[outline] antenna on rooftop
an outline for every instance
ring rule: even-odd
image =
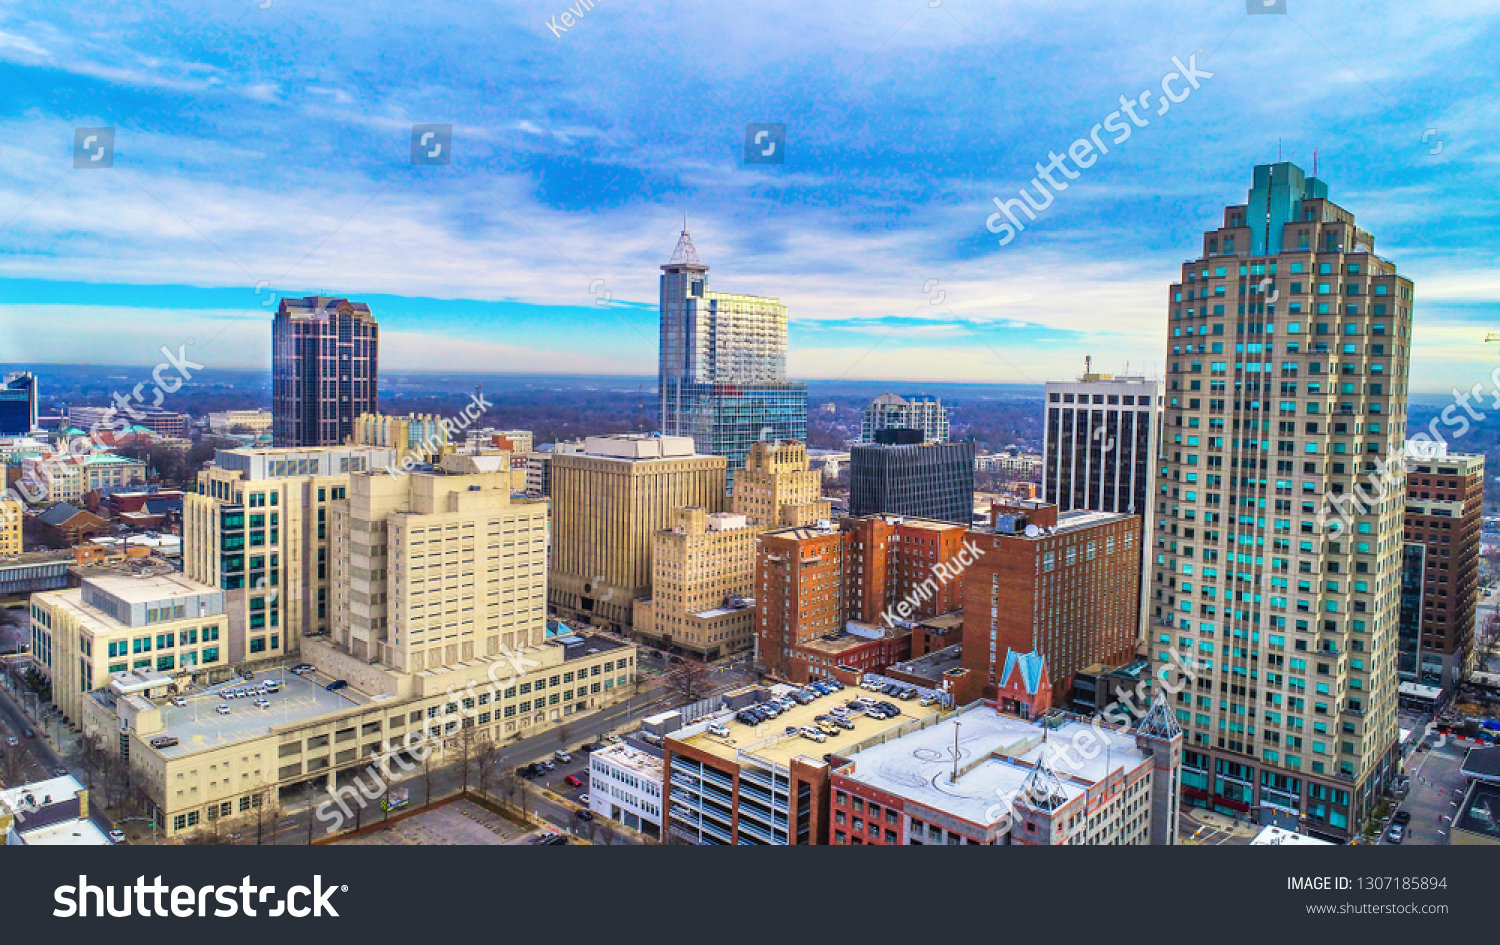
[[[953,756],[953,766],[951,778],[951,783],[956,783],[958,779],[959,739],[959,731],[961,723],[955,721],[954,751]]]

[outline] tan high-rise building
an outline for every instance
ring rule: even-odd
[[[438,469],[393,476],[377,474],[353,477],[347,500],[333,508],[331,557],[334,562],[332,642],[359,660],[381,663],[399,673],[434,671],[472,662],[478,656],[493,657],[540,646],[546,634],[547,501],[512,498],[509,468],[481,471],[470,457],[449,453]]]
[[[673,527],[679,507],[696,507],[710,513],[725,511],[725,457],[694,454],[692,440],[686,437],[621,435],[587,438],[584,453],[555,455],[552,460],[553,544],[548,600],[564,615],[623,631],[632,626],[634,601],[651,597],[653,540],[657,531]]]
[[[1327,197],[1328,187],[1290,163],[1257,166],[1247,203],[1225,207],[1222,224],[1204,233],[1200,256],[1184,264],[1180,281],[1168,287],[1166,398],[1151,556],[1150,655],[1184,733],[1183,800],[1188,804],[1262,819],[1277,815],[1327,839],[1345,839],[1356,833],[1397,767],[1397,638],[1405,485],[1402,463],[1414,285],[1374,251],[1374,238]],[[1356,494],[1355,486],[1376,494],[1344,516],[1327,512],[1335,497]],[[1388,487],[1369,491],[1366,476],[1385,476]]]
[[[441,417],[434,414],[387,415],[376,413],[364,413],[355,418],[350,439],[351,444],[393,448],[401,459],[410,456],[416,462],[435,462],[448,448],[448,436]]]
[[[746,517],[752,525],[767,528],[793,527],[813,524],[831,517],[830,504],[821,495],[822,473],[811,471],[805,444],[796,441],[754,442],[746,455],[744,468],[735,475],[732,505],[733,511]]]
[[[733,487],[732,514],[708,513],[702,508],[680,508],[675,526],[656,532],[653,563],[652,599],[636,601],[634,615],[636,632],[666,647],[678,647],[710,660],[754,645],[755,537],[771,528],[812,524],[830,519],[830,504],[821,498],[821,474],[810,470],[805,447],[800,442],[786,441],[778,443],[758,442],[752,445]]]
[[[20,554],[23,549],[23,517],[24,505],[20,501],[3,496],[0,500],[0,555],[11,555]]]
[[[225,606],[230,618],[230,661],[271,659],[298,651],[302,637],[328,632],[331,623],[328,545],[330,504],[345,497],[351,474],[390,468],[398,456],[394,449],[365,446],[245,449],[219,451],[214,466],[199,472],[197,493],[184,497],[183,526],[183,570],[189,577],[225,591]]]
[[[762,531],[749,523],[743,514],[709,513],[700,508],[679,508],[677,525],[656,534],[654,545],[652,599],[635,601],[635,630],[666,647],[677,647],[709,660],[750,646],[753,641],[753,592],[756,536]]]

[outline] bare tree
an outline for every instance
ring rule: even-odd
[[[425,753],[421,762],[424,785],[424,807],[430,804],[432,791],[433,779],[437,769],[434,756],[438,753],[434,750]]]
[[[469,787],[470,777],[473,770],[478,747],[478,738],[473,719],[463,719],[457,733],[449,741],[453,748],[461,779],[461,790],[466,793]]]
[[[599,840],[602,845],[613,845],[619,833],[613,820],[599,816],[594,823]]]
[[[489,787],[502,772],[503,759],[500,747],[493,742],[490,738],[486,737],[475,746],[474,763],[478,789],[481,795],[488,796]]]
[[[520,808],[524,816],[528,814],[526,780],[513,769],[506,769],[500,775],[500,788],[503,794],[512,805]]]
[[[17,787],[25,782],[28,763],[23,751],[18,747],[0,750],[0,781],[7,787]]]
[[[712,668],[706,663],[693,660],[687,660],[666,674],[664,680],[667,690],[681,699],[684,704],[690,704],[707,697],[712,692]]]
[[[261,846],[268,834],[273,843],[275,838],[275,830],[280,811],[276,788],[272,788],[251,800],[256,833],[256,844]]]

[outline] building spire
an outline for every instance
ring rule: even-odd
[[[686,226],[686,216],[684,216],[684,226],[674,252],[668,264],[670,266],[682,266],[703,267]]]

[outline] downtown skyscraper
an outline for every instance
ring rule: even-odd
[[[1405,483],[1402,463],[1414,285],[1374,251],[1374,237],[1356,225],[1353,214],[1327,199],[1327,186],[1290,163],[1256,166],[1247,203],[1229,206],[1168,292],[1167,385],[1152,548],[1149,644],[1154,670],[1184,731],[1183,802],[1341,840],[1356,833],[1397,767],[1397,651]],[[1385,476],[1388,488],[1371,489],[1366,476]],[[1349,515],[1326,514],[1338,502]]]
[[[727,488],[732,489],[734,472],[744,467],[746,454],[756,441],[806,440],[806,385],[786,380],[787,318],[785,306],[774,298],[711,292],[708,283],[708,266],[702,264],[685,228],[668,264],[664,265],[660,285],[660,424],[662,435],[692,437],[697,453],[726,457],[728,464]]]
[[[344,444],[354,430],[354,420],[363,413],[378,414],[378,327],[368,305],[341,298],[319,296],[296,299],[282,298],[273,322],[273,436],[276,447],[306,447]]]

